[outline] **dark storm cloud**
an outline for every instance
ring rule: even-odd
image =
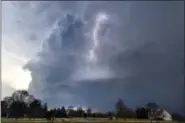
[[[58,27],[54,30],[50,36],[47,41],[44,42],[42,52],[39,53],[39,61],[34,62],[36,61],[33,60],[28,63],[26,67],[30,70],[35,72],[32,72],[32,82],[30,85],[30,91],[34,93],[37,96],[48,101],[50,100],[51,102],[51,96],[54,100],[54,98],[61,99],[64,101],[56,103],[58,102],[53,103],[54,107],[60,104],[65,102],[65,100],[70,101],[67,99],[74,99],[77,97],[73,97],[73,94],[71,94],[70,89],[71,89],[70,84],[70,77],[76,67],[77,63],[81,60],[81,55],[83,51],[82,47],[84,43],[83,36],[82,38],[84,32],[81,28],[83,27],[83,22],[81,19],[77,19],[76,17],[69,14],[68,14],[64,16],[58,24]],[[62,27],[62,26],[66,26],[67,27]],[[49,100],[46,99],[49,98]],[[52,93],[54,92],[55,94]]]
[[[31,61],[27,64],[27,68],[32,72],[32,81],[29,90],[36,95],[53,106],[70,105],[89,105],[100,109],[105,110],[109,107],[113,106],[117,98],[122,97],[128,106],[134,107],[145,104],[148,102],[155,102],[170,111],[174,111],[183,112],[184,96],[184,70],[183,66],[184,62],[184,23],[183,2],[118,2],[102,2],[76,3],[75,6],[86,6],[84,12],[81,11],[76,17],[77,12],[62,17],[56,29],[45,42],[42,51],[38,54],[39,60],[35,62]],[[98,34],[99,40],[99,45],[96,51],[98,62],[93,68],[101,68],[99,69],[92,69],[90,74],[86,73],[87,64],[85,57],[88,53],[91,40],[85,37],[86,32],[94,28],[94,18],[99,11],[107,13],[110,17],[108,23],[103,26],[103,32]],[[111,77],[104,76],[104,78],[99,78],[93,73],[104,74],[99,70],[105,68],[101,66],[108,66],[109,70],[112,75]],[[80,69],[84,70],[80,76],[89,76],[84,80],[75,81],[73,77]],[[79,14],[84,20],[80,19]],[[93,74],[93,77],[87,78]]]

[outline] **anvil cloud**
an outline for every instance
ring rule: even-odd
[[[154,102],[172,112],[179,112],[183,113],[184,109],[184,53],[184,9],[183,2],[174,1],[164,2],[136,2],[132,1],[102,2],[84,2],[86,1],[66,2],[63,1],[59,2],[3,2],[3,13],[11,7],[17,11],[16,16],[20,17],[18,20],[14,19],[11,22],[8,18],[11,16],[4,15],[3,42],[3,47],[5,51],[12,52],[16,58],[16,62],[21,57],[21,69],[27,70],[30,73],[21,76],[28,76],[32,79],[27,79],[28,91],[38,97],[45,101],[52,107],[57,107],[63,105],[67,106],[70,105],[78,106],[82,105],[87,106],[101,110],[107,110],[112,109],[117,98],[121,97],[129,107],[136,107],[150,102]],[[20,48],[14,44],[20,43],[23,46]],[[14,66],[18,66],[18,63],[13,62]],[[12,81],[13,84],[21,85],[17,83]],[[14,26],[8,27],[9,23]],[[7,38],[14,36],[11,40]],[[3,58],[8,56],[2,55]],[[10,43],[6,43],[7,39]],[[21,29],[16,26],[19,25]],[[11,14],[16,11],[12,11]]]

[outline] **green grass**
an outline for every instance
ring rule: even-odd
[[[118,119],[117,121],[115,120],[108,120],[108,118],[69,118],[71,119],[65,118],[56,118],[54,122],[55,123],[65,123],[69,122],[80,123],[150,123],[150,121],[148,120],[131,119],[127,119],[125,122],[123,119]],[[23,118],[19,119],[15,120],[17,119],[7,118],[2,118],[1,121],[1,123],[51,123],[49,122],[45,119],[40,118],[34,119]],[[168,121],[158,121],[158,123],[174,123],[176,122]]]

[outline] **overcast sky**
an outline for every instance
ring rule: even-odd
[[[86,1],[67,2],[63,1],[59,2],[40,2],[34,1],[26,2],[20,1],[12,2],[2,2],[2,85],[3,97],[11,94],[14,90],[21,89],[27,89],[30,93],[48,103],[50,107],[55,107],[63,105],[73,105],[77,106],[81,105],[88,106],[102,110],[112,108],[117,98],[121,97],[129,107],[136,107],[151,102],[155,102],[170,111],[183,112],[184,108],[184,73],[184,3],[179,1],[157,2],[139,2],[129,1],[105,2]]]

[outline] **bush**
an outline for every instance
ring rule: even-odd
[[[185,121],[185,116],[184,118],[181,114],[175,113],[172,114],[172,119],[175,121],[179,121],[180,122]]]

